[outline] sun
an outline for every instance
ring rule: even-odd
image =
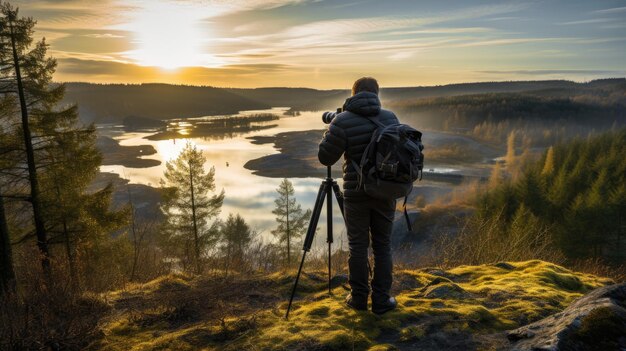
[[[192,7],[179,5],[172,3],[154,1],[136,13],[135,18],[127,26],[134,34],[133,42],[137,49],[127,52],[127,57],[136,63],[143,66],[155,66],[170,70],[183,67],[198,66],[210,66],[212,62],[212,55],[202,52],[208,41],[208,28],[202,25],[201,14]]]

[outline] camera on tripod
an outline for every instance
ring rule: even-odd
[[[330,112],[330,111],[322,113],[322,119],[323,123],[328,124],[330,124],[337,114],[338,114],[344,111],[343,110],[342,108],[337,108],[336,112]]]

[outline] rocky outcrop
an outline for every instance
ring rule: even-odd
[[[562,312],[555,314],[536,322],[509,332],[507,336],[512,343],[511,350],[517,351],[556,350],[626,350],[626,283],[622,283],[599,288],[575,301]]]

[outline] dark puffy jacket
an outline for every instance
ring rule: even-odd
[[[344,197],[365,196],[363,190],[356,191],[358,183],[356,170],[351,161],[353,160],[358,164],[366,147],[369,143],[373,132],[377,128],[376,124],[367,119],[377,119],[385,125],[398,123],[398,119],[393,112],[381,108],[380,100],[376,94],[368,92],[361,92],[347,99],[343,107],[344,112],[338,114],[331,122],[319,146],[318,158],[321,163],[328,166],[333,165],[344,154],[343,173],[343,179]]]

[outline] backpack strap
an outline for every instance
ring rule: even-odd
[[[377,136],[376,132],[378,129],[372,133],[372,136],[370,141],[367,145],[362,155],[360,162],[360,164],[358,164],[353,160],[351,160],[351,161],[357,172],[358,180],[357,190],[359,190],[362,185],[363,185],[364,179],[363,169],[368,160],[367,157],[370,148]]]
[[[383,134],[388,128],[394,125],[386,125],[379,121],[378,118],[374,118],[362,117],[374,124],[378,127],[372,132],[372,136],[363,153],[359,165],[353,159],[351,162],[357,173],[357,178],[358,184],[356,190],[359,190],[363,184],[364,178],[363,169],[368,160],[367,158],[371,145],[375,142],[379,142]]]
[[[385,125],[376,118],[377,119],[365,117],[365,118],[375,124],[379,127],[382,128],[386,127],[386,125]]]
[[[411,232],[412,232],[412,228],[408,214],[406,204],[408,197],[408,195],[404,197],[403,208],[404,206],[404,215],[407,225],[408,231]]]

